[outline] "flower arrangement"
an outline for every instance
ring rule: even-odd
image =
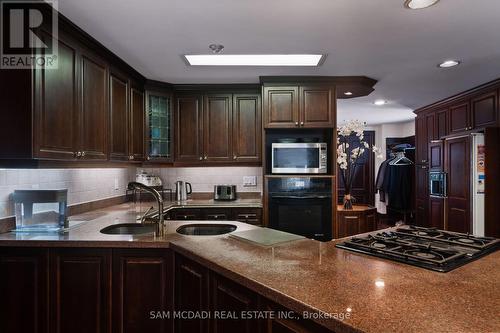
[[[381,149],[373,145],[370,147],[369,143],[364,140],[364,134],[365,124],[358,120],[352,120],[347,122],[337,130],[337,162],[344,185],[345,189],[344,200],[343,199],[344,208],[349,210],[353,208],[352,205],[355,200],[351,195],[351,188],[358,160],[367,150],[377,154],[377,158],[382,158]],[[354,140],[354,145],[352,138],[354,134],[358,141]]]

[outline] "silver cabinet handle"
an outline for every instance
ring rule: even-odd
[[[235,156],[234,154],[233,159],[236,160],[237,158],[236,154]]]

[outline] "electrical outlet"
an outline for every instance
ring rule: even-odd
[[[117,178],[115,178],[114,181],[114,188],[115,190],[119,190],[119,182]]]
[[[257,186],[257,177],[255,176],[244,176],[243,179],[243,186],[246,187],[253,187]]]

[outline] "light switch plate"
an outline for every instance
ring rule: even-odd
[[[255,176],[243,176],[243,186],[246,187],[252,187],[257,186],[257,177]]]
[[[117,178],[115,178],[114,181],[114,188],[115,190],[119,190],[119,182]]]

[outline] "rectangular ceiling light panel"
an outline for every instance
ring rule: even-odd
[[[246,55],[240,54],[236,55],[222,54],[206,54],[204,55],[185,55],[186,61],[192,66],[318,66],[322,61],[324,56],[320,54],[260,54]]]

